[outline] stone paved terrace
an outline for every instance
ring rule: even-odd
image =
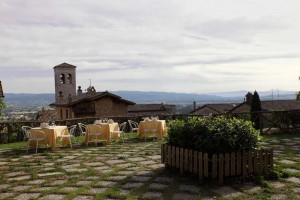
[[[199,185],[197,181],[192,177],[184,177],[164,170],[164,166],[160,162],[160,142],[143,142],[135,143],[115,144],[93,147],[81,147],[73,149],[60,149],[55,152],[46,152],[35,154],[33,153],[27,154],[25,150],[18,153],[10,150],[1,150],[0,155],[0,199],[16,199],[20,200],[35,199],[69,199],[78,200],[101,199],[169,199],[177,200],[208,199],[300,199],[300,168],[299,164],[300,146],[300,138],[286,139],[273,140],[263,144],[267,146],[275,146],[276,163],[280,164],[286,168],[291,174],[290,178],[273,181],[268,181],[268,187],[263,187],[250,183],[235,183],[221,186],[210,184]],[[292,159],[286,154],[291,154],[296,155]]]

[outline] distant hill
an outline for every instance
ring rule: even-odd
[[[183,105],[192,104],[196,100],[197,106],[209,103],[238,103],[244,101],[244,97],[247,92],[242,90],[240,91],[219,93],[203,94],[178,93],[160,92],[152,92],[130,91],[110,91],[113,93],[120,96],[125,99],[132,101],[136,103],[154,103],[177,104]],[[51,102],[52,104],[55,100],[55,95],[46,93],[46,94],[17,93],[6,93],[4,99],[7,104],[11,107],[18,108],[31,108],[48,107]],[[291,91],[280,91],[279,99],[295,99],[295,92]],[[272,100],[272,94],[269,92],[259,92],[261,100]],[[278,93],[273,93],[273,98],[274,100],[278,99]]]
[[[249,91],[248,91],[246,90],[242,90],[238,91],[223,92],[215,93],[207,93],[207,95],[215,95],[225,97],[238,97],[245,96]],[[273,90],[273,99],[277,99],[279,93],[279,98],[282,99],[291,98],[295,98],[296,91],[286,91],[282,90],[276,91],[278,90]],[[272,90],[268,91],[257,91],[259,95],[262,99],[268,98],[272,99]],[[250,91],[251,92],[253,93],[255,91]]]
[[[131,91],[111,91],[111,92],[120,96],[125,99],[138,103],[160,103],[181,104],[191,104],[194,102],[193,101],[205,103],[208,102],[215,102],[242,101],[240,100],[244,98],[230,98],[214,95],[200,94],[182,93],[160,92],[151,92]]]
[[[248,91],[244,90],[236,91],[217,93],[196,94],[186,93],[179,93],[157,92],[152,92],[130,91],[112,91],[112,93],[116,94],[126,99],[133,101],[137,103],[160,103],[185,104],[190,104],[194,101],[201,104],[214,103],[234,103],[243,102],[244,98]],[[279,94],[274,92],[272,98],[272,92],[266,91],[259,92],[261,100],[284,99],[296,99],[296,92],[290,91],[280,91]]]
[[[25,108],[32,109],[42,107],[48,107],[51,102],[52,104],[55,100],[55,95],[53,94],[40,94],[22,93],[5,93],[5,97],[4,100],[8,105],[9,107],[18,108]]]

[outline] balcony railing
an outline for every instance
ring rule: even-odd
[[[294,110],[292,111],[267,111],[255,112],[256,116],[260,121],[260,129],[261,133],[265,133],[274,130],[278,130],[288,133],[300,128],[300,110]],[[10,121],[6,122],[0,122],[0,143],[8,143],[15,142],[23,140],[23,134],[21,128],[23,126],[28,126],[35,127],[40,126],[41,122],[37,121],[15,121],[11,122]],[[97,118],[73,118],[75,119],[59,120],[55,121],[55,125],[64,125],[68,126],[77,124],[80,122],[86,124],[92,124]],[[191,117],[207,117],[209,116],[197,115],[160,115],[158,119],[166,120],[167,124],[170,120],[181,119],[186,120]],[[129,120],[138,121],[136,122],[142,121],[144,117],[150,117],[148,116],[122,117],[107,116],[106,118],[112,119],[116,122],[121,123]],[[229,116],[243,119],[250,120],[251,113],[247,112],[243,113],[228,113],[215,115],[210,117],[225,115]],[[126,131],[129,131],[128,126]]]

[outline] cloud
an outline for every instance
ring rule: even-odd
[[[234,87],[247,87],[256,80],[264,87],[262,75],[287,67],[284,80],[289,80],[293,74],[297,73],[300,52],[299,47],[299,23],[295,20],[300,17],[298,10],[299,3],[295,1],[260,1],[242,2],[235,0],[231,0],[224,3],[220,1],[164,1],[106,0],[102,1],[90,0],[80,0],[76,1],[64,0],[59,1],[31,0],[18,1],[12,0],[2,0],[0,4],[0,78],[5,82],[9,81],[12,86],[16,83],[27,85],[26,78],[30,77],[35,84],[39,81],[38,76],[49,80],[47,89],[54,92],[53,73],[53,67],[61,63],[65,62],[78,66],[77,71],[78,85],[88,84],[90,78],[104,90],[112,88],[116,90],[129,88],[143,90],[150,90],[155,87],[161,90],[190,91],[217,89],[223,88],[227,90]],[[276,81],[269,79],[270,83],[276,85]],[[34,91],[38,90],[34,86],[30,85]],[[24,88],[17,86],[13,88]]]
[[[272,17],[263,17],[259,19],[255,20],[250,20],[244,17],[240,18],[226,19],[213,19],[208,21],[202,22],[195,22],[191,21],[189,25],[187,25],[187,30],[189,30],[195,35],[201,35],[205,37],[214,38],[231,41],[231,42],[246,43],[251,42],[256,35],[263,33],[266,31],[281,31],[288,27],[287,25],[281,24],[276,18]]]
[[[8,66],[10,67],[4,66],[0,66],[0,78],[3,79],[8,79],[15,78],[13,79],[20,78],[25,78],[29,79],[37,77],[49,77],[49,73],[52,72],[52,68],[46,69],[40,69],[33,67],[29,67],[27,66],[26,68],[22,67],[16,67]]]
[[[283,54],[281,55],[254,55],[236,56],[232,57],[228,56],[216,56],[215,58],[209,59],[198,59],[182,62],[177,63],[173,63],[173,65],[177,66],[196,65],[209,65],[222,64],[235,63],[254,62],[264,60],[276,60],[285,59],[296,58],[300,58],[300,54]]]
[[[197,40],[204,41],[208,41],[208,39],[204,37],[196,36],[194,35],[182,34],[183,36]]]

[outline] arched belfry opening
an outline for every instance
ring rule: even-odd
[[[68,74],[67,77],[67,84],[72,84],[72,74]]]
[[[60,82],[61,84],[65,84],[65,74],[60,74]]]

